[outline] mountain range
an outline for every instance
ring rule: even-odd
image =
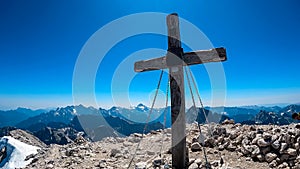
[[[47,144],[55,143],[58,144],[65,144],[71,142],[80,134],[87,139],[94,141],[100,140],[105,137],[114,136],[128,136],[133,133],[142,133],[145,129],[145,133],[162,128],[167,128],[171,126],[171,114],[170,107],[162,108],[154,108],[151,112],[150,108],[142,104],[130,108],[114,107],[107,109],[88,107],[81,105],[64,107],[53,110],[34,110],[23,108],[19,108],[15,110],[4,111],[0,111],[0,133],[6,133],[11,130],[18,128],[25,130],[31,133]],[[284,107],[274,106],[270,107],[262,106],[225,107],[205,107],[204,109],[196,107],[189,108],[186,112],[186,122],[191,123],[195,121],[199,123],[206,123],[206,117],[211,122],[219,123],[227,119],[233,119],[236,123],[249,124],[273,124],[280,125],[289,124],[295,122],[291,117],[292,113],[300,112],[300,105],[289,105]],[[144,123],[149,122],[146,128]],[[151,113],[148,119],[150,111]]]

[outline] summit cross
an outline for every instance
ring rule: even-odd
[[[217,48],[206,50],[202,50],[190,52],[183,52],[181,45],[178,14],[174,13],[167,16],[168,38],[168,51],[166,55],[162,57],[153,59],[135,62],[134,67],[135,72],[142,72],[155,70],[159,70],[168,68],[169,72],[171,100],[171,117],[172,125],[171,129],[172,133],[172,169],[188,169],[188,154],[186,146],[186,134],[185,111],[185,102],[184,81],[183,66],[187,66],[191,65],[207,63],[212,62],[219,62],[227,60],[226,52],[225,48]]]

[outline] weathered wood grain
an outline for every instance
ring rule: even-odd
[[[172,135],[172,168],[179,169],[188,169],[188,160],[186,154],[186,135],[185,112],[185,102],[184,81],[183,68],[181,64],[180,66],[174,67],[170,67],[169,73],[170,79],[171,106],[171,113],[172,129],[171,127]],[[167,16],[168,38],[168,51],[178,51],[172,54],[167,56],[168,60],[175,61],[182,57],[182,52],[178,52],[181,48],[178,15],[176,14],[171,14]],[[180,63],[180,61],[176,63]]]
[[[201,50],[193,52],[190,52],[184,53],[183,59],[184,63],[184,66],[188,65],[201,64],[205,63],[214,62],[227,61],[226,50],[225,48],[214,48],[216,49],[205,50]],[[164,69],[168,68],[167,64],[166,63],[166,56],[158,58],[147,60],[139,61],[135,63],[134,67],[134,71],[137,72],[142,72],[147,71]]]

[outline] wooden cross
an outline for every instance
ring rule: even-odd
[[[184,53],[181,45],[179,27],[178,15],[174,13],[167,16],[168,38],[168,51],[166,56],[149,60],[139,61],[135,63],[134,68],[135,72],[142,72],[147,71],[164,69],[168,68],[169,70],[170,83],[171,95],[171,101],[172,141],[172,169],[184,169],[188,168],[188,154],[186,146],[186,136],[185,113],[185,102],[184,85],[184,81],[183,66],[206,63],[210,62],[214,62],[227,61],[226,52],[225,48],[217,48],[208,50],[204,50],[192,52],[188,52]]]

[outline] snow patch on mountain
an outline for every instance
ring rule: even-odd
[[[140,104],[137,105],[135,109],[142,112],[146,112],[150,109],[148,107],[140,103]]]
[[[22,168],[29,164],[32,160],[32,158],[30,159],[25,160],[27,156],[32,155],[30,154],[35,154],[39,153],[36,151],[41,148],[34,146],[26,144],[18,140],[17,140],[10,136],[5,136],[0,139],[0,147],[6,147],[6,157],[1,161],[0,166],[1,168],[6,169]]]

